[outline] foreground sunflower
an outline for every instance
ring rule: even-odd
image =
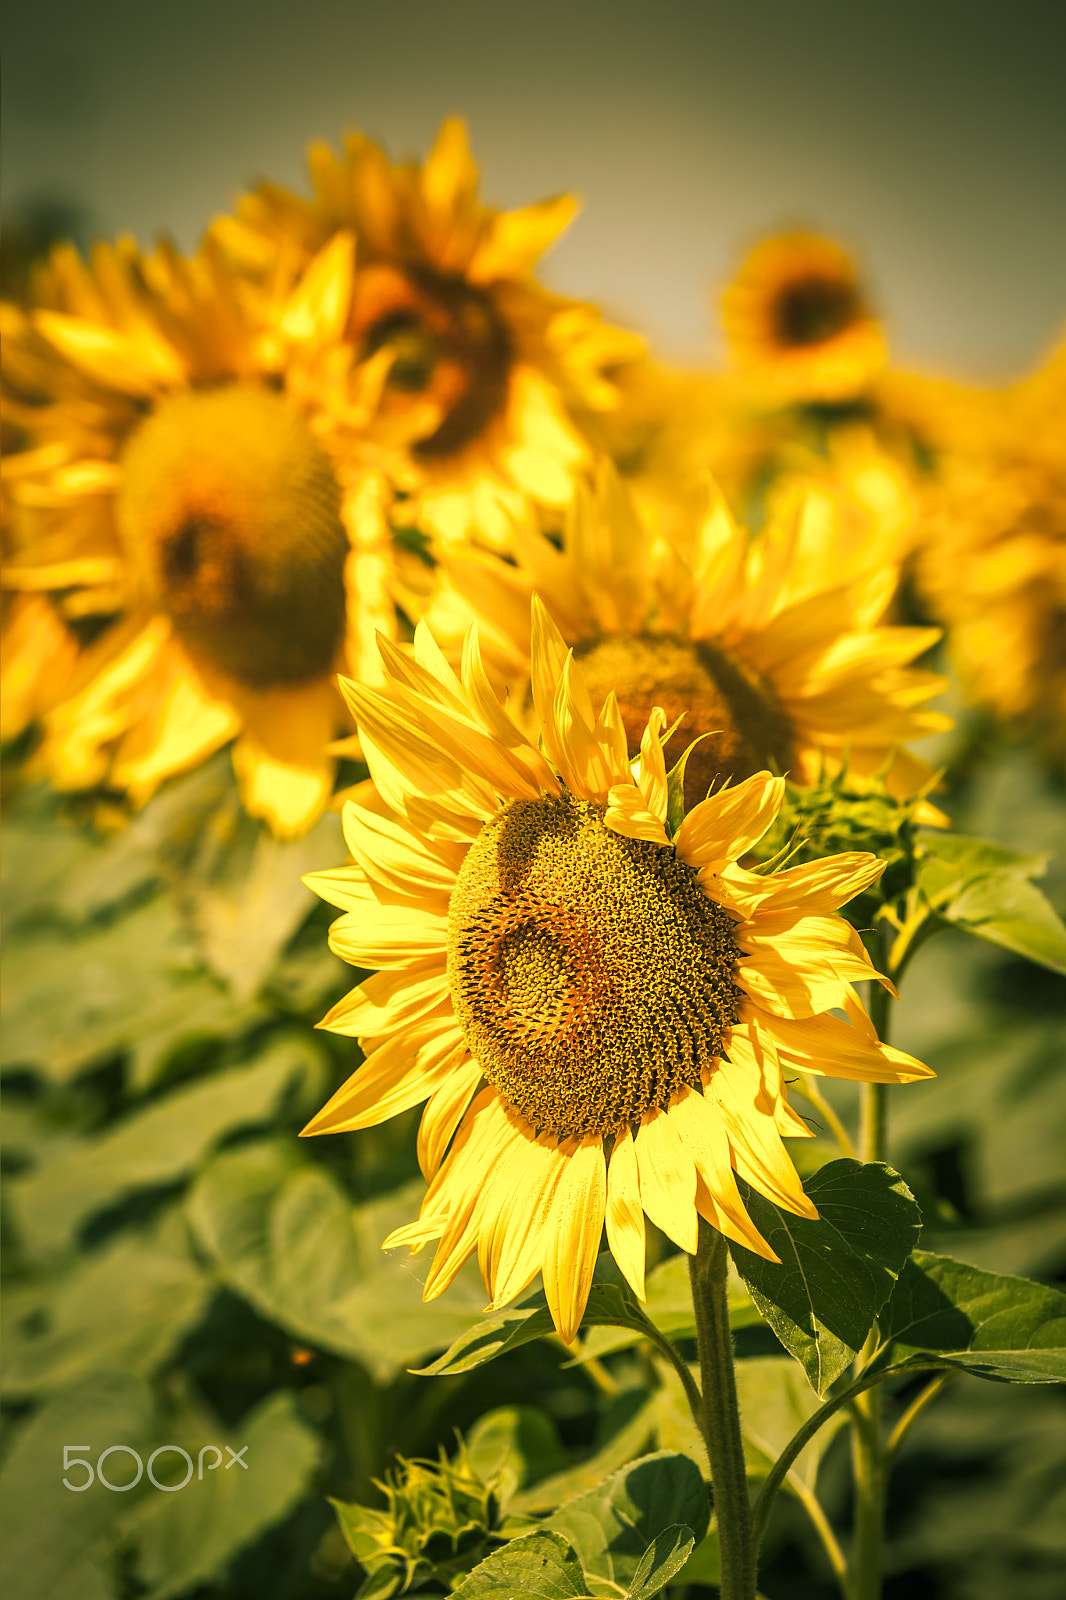
[[[549,293],[532,279],[533,266],[569,223],[578,207],[569,195],[505,213],[483,205],[477,198],[477,172],[461,121],[447,119],[425,163],[392,164],[380,148],[359,133],[348,136],[341,159],[323,145],[312,146],[309,158],[315,194],[308,201],[268,183],[243,197],[236,216],[217,219],[212,236],[244,272],[269,273],[279,249],[309,257],[326,248],[339,231],[351,231],[357,241],[357,271],[345,333],[378,386],[378,403],[374,417],[356,416],[351,446],[386,469],[396,499],[395,520],[446,544],[472,537],[506,548],[513,524],[528,521],[531,506],[564,507],[572,497],[575,475],[589,459],[589,448],[576,416],[611,410],[617,399],[613,369],[639,356],[643,346],[637,336],[606,324],[594,307]]]
[[[812,234],[798,232],[767,238],[752,250],[722,297],[722,317],[733,362],[738,372],[765,398],[778,402],[840,402],[855,399],[885,365],[888,352],[880,325],[870,311],[853,259],[834,241]]]
[[[721,495],[703,488],[703,517],[689,516],[682,534],[665,537],[655,522],[642,516],[612,469],[601,465],[594,487],[584,489],[557,542],[535,535],[517,541],[517,565],[467,552],[446,559],[442,587],[427,615],[455,637],[472,614],[485,630],[486,654],[512,683],[530,664],[529,597],[535,589],[581,662],[585,680],[597,700],[613,689],[628,739],[638,741],[653,706],[663,706],[669,724],[686,719],[666,748],[673,760],[692,737],[701,739],[688,764],[685,795],[694,804],[718,777],[743,778],[771,766],[803,785],[846,764],[857,777],[886,771],[893,794],[915,794],[931,778],[928,765],[900,746],[950,725],[950,719],[924,705],[945,687],[945,679],[908,665],[940,637],[937,629],[898,626],[883,620],[895,592],[899,570],[883,558],[898,543],[905,515],[891,479],[882,480],[871,461],[859,476],[866,499],[819,484],[777,496],[774,517],[755,540],[734,522]],[[931,807],[925,821],[941,818]]]
[[[9,610],[8,732],[40,713],[45,731],[38,762],[62,789],[108,784],[143,802],[162,780],[230,741],[246,807],[283,835],[299,833],[314,820],[332,789],[333,762],[324,749],[345,716],[333,679],[337,669],[360,673],[376,629],[392,631],[403,556],[388,540],[372,478],[349,467],[327,413],[326,397],[339,382],[352,399],[339,335],[348,315],[352,286],[352,240],[340,237],[306,264],[276,254],[269,291],[234,273],[212,245],[190,260],[165,247],[146,257],[126,243],[98,246],[88,267],[68,245],[56,250],[37,277],[31,309],[3,307],[4,424],[11,443],[4,464],[6,512],[4,586],[21,600]]]
[[[644,1298],[645,1215],[688,1253],[695,1253],[699,1218],[763,1256],[777,1259],[744,1210],[736,1174],[795,1215],[814,1216],[781,1138],[810,1132],[788,1103],[785,1081],[798,1071],[893,1083],[931,1075],[922,1064],[878,1041],[853,985],[876,976],[859,939],[835,909],[878,877],[883,865],[869,854],[840,855],[766,877],[737,864],[772,822],[781,804],[784,782],[764,772],[708,797],[668,834],[670,787],[662,750],[663,712],[656,707],[643,731],[637,781],[613,694],[596,714],[578,664],[538,601],[533,601],[533,693],[543,753],[501,706],[481,661],[476,628],[467,635],[461,677],[452,672],[424,623],[416,633],[413,656],[383,642],[386,681],[380,690],[344,685],[387,817],[348,803],[343,820],[354,864],[305,880],[345,913],[331,928],[331,947],[354,966],[382,968],[337,1005],[321,1025],[359,1039],[367,1060],[303,1131],[322,1134],[370,1127],[425,1100],[417,1151],[429,1186],[419,1220],[391,1235],[385,1247],[440,1241],[424,1288],[427,1299],[440,1294],[475,1251],[494,1307],[514,1298],[540,1271],[555,1327],[572,1342],[586,1305],[602,1233],[634,1292]]]

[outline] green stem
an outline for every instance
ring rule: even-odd
[[[854,1540],[850,1589],[853,1600],[880,1600],[883,1551],[883,1532],[887,1473],[882,1418],[882,1394],[876,1386],[856,1395],[852,1407],[852,1455],[856,1502]],[[887,1155],[888,1085],[869,1083],[863,1086],[860,1125],[860,1155],[863,1162],[884,1162]],[[890,995],[880,984],[874,984],[870,1007],[871,1019],[882,1042],[888,1042]],[[860,1372],[867,1366],[877,1347],[876,1329],[870,1335],[860,1357]],[[882,959],[887,957],[883,930],[880,941]]]
[[[888,1374],[882,1371],[866,1374],[838,1395],[828,1400],[800,1428],[778,1458],[764,1482],[754,1506],[754,1525],[756,1541],[760,1540],[768,1522],[773,1503],[793,1464],[803,1449],[831,1416],[846,1405],[850,1405],[864,1390],[883,1381]]]
[[[850,1600],[846,1560],[830,1524],[815,1494],[799,1478],[792,1478],[790,1482],[791,1487],[803,1506],[820,1539],[833,1571],[844,1594]]]
[[[938,1374],[918,1395],[900,1417],[896,1423],[888,1439],[885,1452],[886,1466],[890,1467],[906,1434],[917,1419],[931,1402],[938,1397],[944,1387],[958,1377],[958,1372],[949,1369]]]
[[[690,1265],[702,1389],[701,1403],[695,1415],[706,1445],[710,1466],[721,1565],[720,1600],[756,1600],[756,1550],[740,1424],[726,1292],[727,1250],[724,1238],[701,1219],[697,1252]]]

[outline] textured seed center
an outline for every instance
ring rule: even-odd
[[[685,801],[689,807],[703,800],[715,778],[728,775],[738,781],[771,766],[785,772],[792,760],[792,741],[789,723],[767,682],[748,663],[706,641],[683,640],[671,635],[615,635],[578,644],[576,650],[594,705],[600,705],[610,690],[614,689],[631,750],[637,746],[653,707],[662,706],[669,726],[682,715],[684,719],[666,747],[668,766],[700,735],[708,735],[694,749],[685,770]]]
[[[299,682],[329,671],[343,636],[345,617],[343,573],[348,543],[340,518],[341,495],[331,464],[301,414],[280,394],[250,383],[173,396],[161,402],[130,438],[122,459],[123,481],[116,508],[119,530],[150,601],[168,614],[190,651],[242,682],[257,688]]]
[[[782,289],[777,298],[774,309],[775,331],[781,343],[790,347],[815,345],[831,339],[855,321],[861,312],[855,287],[847,281],[815,274],[796,280]]]
[[[499,1094],[537,1129],[563,1137],[610,1133],[641,1118],[653,1105],[665,1108],[681,1085],[699,1086],[701,1071],[721,1056],[742,997],[732,977],[739,954],[730,917],[700,888],[695,874],[671,849],[618,836],[606,827],[601,808],[567,794],[511,803],[481,831],[464,860],[451,900],[448,969],[454,1007],[472,1053]]]

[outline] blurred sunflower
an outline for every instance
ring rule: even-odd
[[[925,481],[917,554],[917,583],[936,617],[947,626],[950,649],[969,696],[1004,720],[1036,731],[1057,754],[1066,746],[1066,344],[1030,377],[999,392],[898,375],[890,399],[909,417],[934,456],[934,473]]]
[[[854,262],[844,249],[829,239],[801,232],[767,238],[752,250],[722,297],[722,318],[734,366],[756,392],[777,403],[847,401],[856,398],[887,362],[887,350],[881,326],[869,310]]]
[[[278,254],[268,287],[240,279],[212,244],[191,260],[165,246],[145,257],[128,242],[98,246],[88,267],[69,245],[57,249],[38,275],[31,308],[3,307],[4,425],[11,444],[4,464],[6,508],[4,586],[19,596],[8,617],[8,734],[42,713],[45,733],[38,761],[62,789],[108,783],[141,802],[166,778],[231,740],[246,808],[286,836],[311,824],[332,788],[333,762],[324,747],[345,721],[332,676],[340,668],[360,673],[376,629],[395,631],[394,601],[405,557],[390,546],[373,477],[346,462],[325,399],[337,385],[355,405],[350,356],[338,340],[350,312],[353,254],[351,236],[338,236],[315,258],[299,263]]]
[[[477,199],[477,174],[462,122],[449,118],[424,164],[392,165],[380,148],[358,133],[347,138],[342,159],[320,144],[309,151],[314,197],[308,201],[267,183],[242,198],[236,217],[217,219],[212,235],[243,271],[268,273],[282,248],[306,256],[324,249],[340,229],[354,232],[359,263],[345,333],[373,374],[379,399],[374,418],[356,417],[352,445],[371,463],[384,465],[399,500],[394,519],[446,544],[472,537],[506,548],[513,524],[528,521],[531,504],[558,508],[570,502],[576,472],[588,461],[589,448],[575,417],[609,410],[617,401],[612,369],[638,357],[643,347],[637,336],[605,324],[596,308],[549,293],[530,277],[534,264],[572,219],[577,203],[567,195],[507,213],[488,208]]]
[[[367,1060],[304,1130],[317,1134],[367,1128],[427,1099],[417,1146],[428,1189],[419,1220],[393,1234],[386,1245],[439,1243],[426,1284],[426,1298],[440,1294],[475,1250],[495,1307],[515,1297],[540,1270],[556,1329],[570,1343],[582,1319],[604,1225],[610,1249],[637,1295],[644,1297],[645,1214],[685,1251],[696,1250],[698,1217],[767,1258],[777,1259],[746,1213],[734,1173],[796,1215],[814,1216],[781,1138],[810,1131],[788,1104],[785,1082],[796,1070],[896,1083],[930,1075],[927,1067],[878,1041],[853,985],[876,976],[858,937],[835,910],[879,875],[883,865],[869,854],[840,855],[764,877],[736,864],[776,817],[785,784],[765,771],[707,798],[668,836],[669,788],[662,747],[663,711],[655,707],[641,736],[640,777],[635,782],[617,702],[609,694],[597,716],[581,670],[542,607],[534,600],[532,684],[541,750],[499,703],[483,666],[475,628],[466,636],[461,677],[452,672],[424,623],[416,633],[413,656],[383,643],[386,680],[381,690],[344,686],[388,817],[347,805],[344,825],[354,864],[306,880],[345,913],[331,929],[331,947],[354,966],[382,968],[336,1006],[321,1025],[359,1038]]]
[[[897,503],[892,495],[880,510],[874,489],[864,515],[870,525],[860,541],[837,496],[796,487],[778,499],[773,519],[754,540],[733,521],[722,497],[714,492],[702,518],[690,518],[684,540],[665,537],[639,517],[624,487],[610,468],[601,466],[594,490],[583,488],[557,545],[543,536],[519,539],[517,565],[470,553],[445,560],[441,590],[427,613],[442,634],[455,637],[471,616],[484,621],[486,652],[498,673],[516,683],[530,671],[529,595],[536,590],[578,657],[594,699],[614,690],[628,739],[637,740],[653,706],[663,706],[670,724],[686,719],[666,747],[673,760],[694,735],[700,738],[686,769],[686,798],[695,804],[718,777],[745,778],[764,767],[775,767],[803,785],[846,764],[857,777],[886,771],[893,794],[915,794],[931,777],[928,765],[898,747],[951,724],[924,704],[945,687],[944,679],[908,665],[936,641],[940,630],[897,626],[882,620],[895,592],[899,569],[885,562],[877,518],[887,516],[896,539]],[[930,806],[925,820],[944,820]]]

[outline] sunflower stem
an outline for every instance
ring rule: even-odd
[[[856,1502],[850,1590],[853,1600],[877,1600],[881,1593],[881,1581],[887,1466],[882,1416],[883,1408],[882,1391],[876,1386],[857,1394],[852,1406],[852,1456]],[[871,1083],[863,1085],[860,1126],[860,1157],[865,1162],[885,1162],[887,1155],[888,1085]],[[873,983],[869,1014],[880,1039],[888,1042],[891,997],[886,989]],[[867,1365],[877,1347],[877,1329],[871,1331],[860,1357],[859,1372]],[[882,928],[879,939],[880,970],[887,960],[886,937]]]
[[[696,1419],[708,1452],[721,1563],[720,1600],[756,1600],[756,1549],[741,1433],[726,1292],[727,1250],[723,1236],[701,1219],[697,1252],[690,1262],[691,1278],[701,1376],[701,1397]]]

